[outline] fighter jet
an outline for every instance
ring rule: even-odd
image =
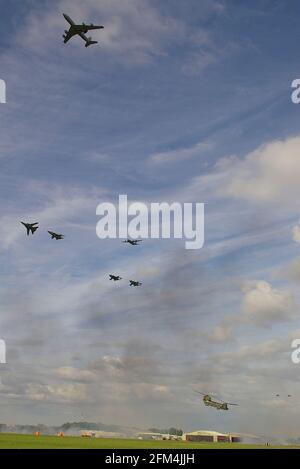
[[[122,242],[124,243],[131,244],[133,246],[137,246],[138,244],[139,243],[143,241],[141,240],[134,240],[128,239]]]
[[[130,286],[137,287],[143,286],[142,285],[142,283],[137,281],[130,280]]]
[[[25,226],[25,227],[27,231],[27,236],[29,236],[31,232],[32,235],[36,232],[39,227],[37,226],[38,224],[38,222],[30,224],[31,223],[27,223],[21,222],[22,225]]]
[[[117,281],[119,281],[123,279],[119,276],[111,275],[109,275],[111,282],[112,280],[116,282]]]
[[[64,239],[64,235],[55,233],[55,232],[48,231],[49,235],[50,233],[51,239],[59,240],[63,240]]]
[[[63,36],[65,45],[71,38],[72,38],[77,35],[81,37],[85,42],[85,46],[86,48],[90,46],[91,45],[96,44],[99,42],[97,41],[93,41],[91,37],[87,37],[85,34],[89,32],[87,31],[94,30],[102,29],[105,27],[103,26],[96,26],[93,24],[88,25],[84,23],[80,25],[76,25],[73,21],[67,14],[63,14],[63,15],[66,20],[70,25],[69,31],[65,30],[65,34]]]

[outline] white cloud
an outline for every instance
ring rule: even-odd
[[[72,380],[82,382],[80,381],[86,382],[90,382],[94,381],[97,377],[97,375],[91,371],[90,370],[80,369],[72,367],[61,367],[55,370],[55,374],[59,377],[68,380]]]
[[[167,396],[170,394],[170,390],[168,386],[163,385],[159,384],[158,385],[149,383],[139,383],[134,385],[134,387],[132,391],[136,396],[139,399],[143,399],[161,397]]]
[[[254,363],[258,362],[264,358],[264,362],[269,361],[273,361],[275,356],[281,355],[286,352],[286,346],[284,342],[275,339],[265,340],[267,341],[251,344],[247,344],[243,345],[239,348],[233,352],[224,353],[220,356],[218,360],[223,364],[227,364],[235,366],[239,366],[237,364]]]
[[[286,202],[298,205],[300,193],[300,160],[299,156],[300,150],[300,137],[298,136],[281,141],[276,141],[263,145],[253,152],[249,154],[242,160],[235,158],[228,158],[224,160],[219,168],[227,171],[227,177],[220,191],[221,195],[257,202],[279,203]]]
[[[293,240],[297,243],[300,244],[300,221],[298,224],[293,227],[292,232],[293,236]]]
[[[290,263],[282,269],[280,269],[277,275],[283,276],[282,277],[295,282],[299,282],[300,278],[300,257],[296,257],[298,258],[293,259]]]
[[[212,332],[209,336],[209,340],[216,343],[221,343],[219,344],[230,342],[233,338],[233,329],[234,329],[232,324],[228,324],[228,321],[223,321],[220,325],[216,326]],[[232,323],[234,323],[234,319],[232,317]]]
[[[171,162],[173,163],[176,162],[185,161],[189,159],[203,156],[204,153],[212,148],[212,144],[205,142],[201,143],[201,142],[190,148],[187,148],[165,152],[157,153],[150,156],[149,162],[155,164],[167,164]]]
[[[39,401],[62,402],[79,402],[84,401],[88,399],[88,395],[86,385],[79,383],[68,384],[58,385],[46,385],[30,383],[27,387],[26,392],[26,396],[31,400]]]
[[[244,294],[242,305],[242,321],[251,323],[258,326],[267,327],[272,325],[277,322],[283,322],[291,319],[291,312],[294,304],[292,294],[288,291],[275,289],[267,282],[261,281],[247,283],[243,288]]]

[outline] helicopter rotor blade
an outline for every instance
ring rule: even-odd
[[[203,395],[203,396],[208,395],[207,393],[203,393],[199,391],[195,390],[194,392],[198,394]]]
[[[233,403],[226,403],[227,405],[234,406],[239,406],[239,404]]]

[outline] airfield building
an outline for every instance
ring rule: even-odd
[[[227,443],[236,443],[241,442],[241,438],[239,435],[229,434],[225,434],[213,431],[206,431],[200,430],[195,432],[186,433],[182,436],[182,440],[192,442],[209,442],[214,443],[212,442]]]

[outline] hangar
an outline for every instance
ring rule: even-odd
[[[225,434],[213,431],[208,431],[201,430],[187,433],[182,436],[182,440],[192,442],[215,442],[224,443],[228,442],[229,443],[237,443],[241,442],[241,437],[236,434]]]

